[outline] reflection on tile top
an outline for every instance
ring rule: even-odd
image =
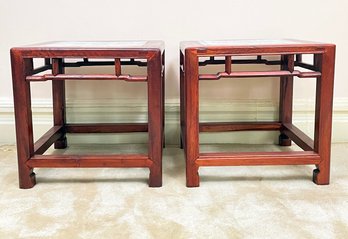
[[[257,39],[253,40],[216,40],[204,41],[200,41],[200,44],[208,46],[236,46],[255,45],[273,45],[292,44],[299,44],[299,42],[290,40],[282,39],[277,40],[267,39]]]
[[[40,47],[67,47],[86,48],[125,48],[140,47],[146,44],[146,41],[94,41],[69,41],[65,42],[53,42],[44,44],[40,44]]]

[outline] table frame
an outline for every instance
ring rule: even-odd
[[[317,166],[313,173],[313,182],[319,185],[329,184],[330,178],[330,159],[332,116],[333,92],[335,53],[335,45],[330,44],[310,43],[275,45],[228,46],[205,46],[195,42],[183,42],[180,54],[180,92],[181,112],[180,116],[181,130],[181,145],[184,149],[186,161],[186,186],[191,187],[198,187],[200,182],[198,171],[201,166],[230,166],[253,165],[299,165],[312,164]],[[199,123],[199,80],[217,80],[225,77],[229,78],[240,77],[280,77],[280,90],[279,121],[271,122],[247,122]],[[275,152],[239,152],[223,153],[219,152],[209,153],[199,153],[199,132],[245,131],[245,130],[276,130],[280,131],[279,143],[282,147],[291,145],[291,140],[305,151]],[[316,78],[316,95],[314,141],[292,123],[293,81],[294,76],[301,78]],[[232,64],[255,64],[280,65],[280,70],[275,71],[243,72],[232,72]],[[214,74],[199,74],[199,67],[208,64],[225,64],[225,71]],[[302,54],[314,54],[314,64],[309,64],[302,61]],[[281,55],[281,61],[267,61],[261,57],[269,55]],[[232,60],[232,56],[257,56],[257,59]],[[309,70],[309,72],[294,70],[295,65]],[[199,61],[199,57],[210,57],[209,60]],[[215,57],[224,57],[224,60],[215,59]]]
[[[19,187],[25,189],[33,187],[36,183],[34,168],[70,168],[125,167],[146,167],[150,169],[149,182],[150,187],[162,187],[162,146],[164,146],[164,49],[153,47],[156,43],[152,42],[151,47],[131,49],[80,48],[44,47],[36,46],[15,48],[11,48],[11,57],[15,115],[19,180]],[[132,82],[147,81],[148,101],[148,123],[74,124],[66,123],[65,86],[65,80],[123,80]],[[44,155],[45,152],[53,143],[56,149],[62,149],[67,147],[66,133],[123,133],[125,132],[148,132],[148,154],[73,155]],[[32,120],[30,82],[52,80],[53,110],[53,127],[44,134],[41,138],[34,142],[33,137],[33,124]],[[73,75],[65,74],[64,67],[94,66],[92,65],[115,65],[115,75]],[[121,65],[135,65],[147,67],[147,76],[140,76],[122,75]],[[33,64],[33,58],[45,58],[44,66],[34,69]],[[64,58],[83,58],[82,62],[68,63],[64,62]],[[52,74],[36,75],[47,70],[52,70]],[[96,59],[109,59],[106,61],[90,61],[89,58]],[[145,59],[145,62],[134,59]]]

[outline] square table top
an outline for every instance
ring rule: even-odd
[[[187,48],[217,48],[222,47],[220,48],[227,47],[252,47],[275,46],[290,46],[313,45],[329,45],[325,43],[323,43],[292,39],[243,39],[239,40],[236,39],[232,40],[212,40],[190,41],[184,41],[180,43],[181,50],[185,50]]]
[[[89,49],[104,50],[110,49],[114,50],[129,49],[160,49],[162,52],[164,49],[164,42],[155,40],[133,40],[129,41],[58,41],[46,42],[28,45],[17,47],[23,49],[48,50],[55,49],[59,50],[70,49],[78,49],[85,50]]]

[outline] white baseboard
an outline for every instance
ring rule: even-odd
[[[147,122],[147,105],[146,101],[127,99],[118,100],[112,99],[106,99],[104,100],[67,100],[67,118],[68,122],[79,122],[83,123],[92,122]],[[258,100],[216,101],[201,100],[200,109],[200,121],[270,121],[277,120],[278,114],[278,108],[277,103],[270,100]],[[278,133],[274,132],[234,132],[232,133],[204,133],[200,135],[200,143],[210,143],[271,143],[276,142]],[[120,143],[129,142],[142,143],[147,141],[147,134],[141,133],[131,133],[129,134],[118,134],[115,138],[115,135],[105,134],[101,135],[93,134],[72,135],[69,139],[70,143],[78,142],[85,143]],[[347,132],[348,126],[348,97],[334,100],[333,129],[333,136],[332,141],[336,143],[343,142],[348,142],[348,136]],[[52,103],[48,100],[33,100],[32,105],[34,128],[34,136],[36,139],[49,129],[52,124]],[[15,131],[13,109],[13,103],[9,100],[0,100],[0,144],[11,144],[15,143]],[[311,137],[313,135],[314,115],[314,102],[309,100],[294,100],[294,123]],[[165,109],[166,125],[166,144],[179,144],[179,102],[176,100],[167,100]]]

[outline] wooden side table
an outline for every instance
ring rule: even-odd
[[[19,188],[31,188],[36,184],[34,168],[43,167],[49,168],[68,167],[148,167],[150,171],[149,186],[159,188],[162,184],[162,153],[164,122],[164,44],[160,41],[120,41],[116,42],[50,42],[11,49],[11,56],[17,141],[19,180]],[[132,82],[147,82],[148,98],[148,123],[88,124],[71,124],[65,120],[65,80],[101,80],[120,80]],[[93,133],[149,132],[148,154],[123,154],[101,155],[44,155],[44,152],[53,144],[57,149],[67,148],[66,133]],[[32,82],[48,81],[52,81],[54,126],[34,144],[32,120],[30,86]],[[65,74],[64,70],[66,67],[93,66],[98,65],[111,65],[115,67],[115,74],[78,75]],[[135,76],[121,74],[121,69],[123,65],[147,66],[147,75]],[[33,69],[33,58],[43,58],[45,63],[42,67]],[[65,63],[64,58],[83,59],[75,62]],[[51,70],[51,74],[45,74],[46,70]]]
[[[186,182],[188,187],[199,187],[199,167],[206,166],[270,165],[300,165],[311,164],[316,166],[313,172],[313,181],[317,184],[322,185],[329,184],[330,170],[330,155],[332,112],[335,54],[335,45],[293,40],[234,40],[230,41],[206,41],[182,42],[180,54],[181,63],[180,68],[181,132],[186,161]],[[279,121],[273,122],[249,122],[199,123],[199,80],[218,80],[225,77],[229,78],[242,77],[280,77],[280,94]],[[289,146],[293,140],[304,151],[278,152],[265,152],[199,153],[199,132],[243,131],[241,130],[280,130],[279,145]],[[315,134],[313,140],[292,124],[293,76],[301,78],[316,78]],[[279,65],[281,69],[274,71],[233,71],[233,64],[256,64]],[[225,64],[225,71],[214,74],[199,74],[199,67],[209,64]],[[309,64],[302,61],[302,54],[313,54],[313,64]],[[264,58],[269,55],[276,55],[280,56],[278,61],[271,61]],[[243,58],[233,59],[239,56],[244,56]],[[245,59],[245,55],[250,57]]]

